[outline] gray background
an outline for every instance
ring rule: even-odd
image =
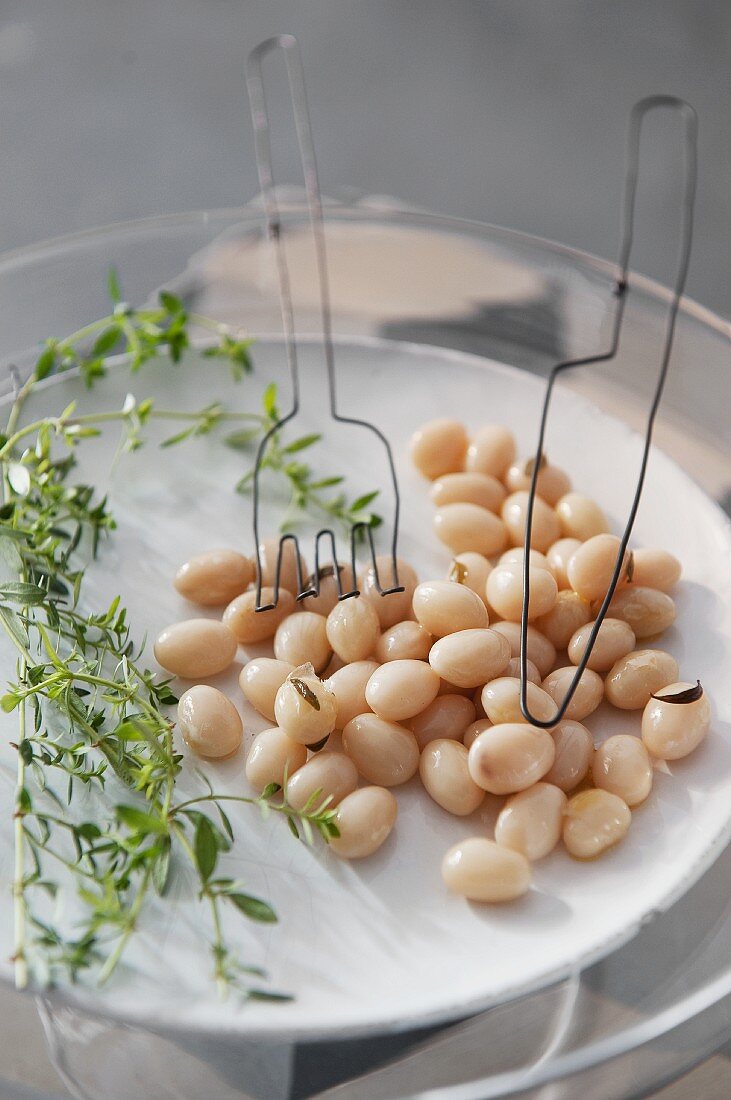
[[[304,55],[324,187],[332,191],[352,186],[446,212],[517,227],[607,256],[615,255],[622,144],[628,107],[640,96],[662,91],[684,96],[695,105],[701,117],[701,162],[696,245],[688,291],[698,300],[731,318],[728,239],[731,192],[730,104],[731,0],[218,0],[3,0],[0,4],[0,250],[114,220],[194,208],[241,204],[257,190],[251,135],[244,95],[242,65],[246,51],[264,36],[290,29],[299,37]],[[640,211],[643,217],[636,267],[663,280],[669,278],[674,206],[673,158],[650,151]],[[729,1063],[719,1056],[662,1094],[668,1100],[725,1095]],[[22,1048],[53,1088],[29,1003],[16,1018]],[[282,152],[280,178],[297,178],[294,161]],[[669,139],[667,127],[653,136]]]
[[[299,35],[304,54],[324,187],[333,190],[348,186],[391,195],[447,213],[475,217],[555,238],[603,255],[614,256],[626,112],[636,98],[659,90],[688,97],[700,113],[702,132],[697,236],[689,292],[705,304],[731,317],[728,242],[731,195],[730,100],[731,4],[728,0],[281,0],[3,0],[0,11],[0,249],[118,219],[208,206],[240,204],[257,190],[251,135],[244,95],[242,64],[246,51],[262,37],[288,29]],[[636,268],[668,281],[673,238],[673,157],[649,155]],[[295,163],[284,154],[279,178],[296,178]],[[658,142],[673,135],[657,129]]]

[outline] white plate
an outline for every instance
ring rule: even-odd
[[[190,883],[177,881],[170,900],[150,908],[118,974],[104,991],[75,987],[70,996],[107,1013],[160,1027],[183,1027],[272,1037],[338,1035],[394,1030],[445,1021],[550,982],[614,949],[691,886],[728,841],[731,821],[731,688],[731,530],[725,516],[666,455],[654,451],[636,527],[636,544],[667,546],[684,562],[684,578],[677,592],[678,622],[661,643],[678,658],[684,679],[701,678],[714,704],[713,732],[695,755],[657,776],[649,802],[636,812],[627,842],[596,863],[580,865],[559,850],[535,867],[534,889],[517,904],[481,908],[446,894],[438,869],[445,849],[465,835],[490,831],[495,809],[482,809],[470,820],[451,818],[428,799],[416,780],[397,791],[400,813],[396,830],[379,854],[364,862],[344,865],[319,845],[312,851],[292,839],[281,819],[262,822],[253,808],[231,811],[237,842],[225,868],[275,905],[280,924],[258,927],[230,913],[225,932],[244,960],[267,967],[273,988],[295,993],[292,1003],[239,1005],[218,1000],[210,980],[207,912],[190,896]],[[120,526],[90,573],[87,595],[98,603],[120,592],[139,636],[192,613],[169,585],[174,569],[188,554],[219,544],[251,549],[250,502],[230,492],[245,460],[210,437],[162,452],[151,446],[112,467],[114,432],[79,449],[79,473],[108,491]],[[474,428],[487,421],[512,424],[524,453],[533,448],[543,383],[525,373],[469,355],[388,342],[343,340],[336,349],[343,411],[373,419],[389,434],[397,458],[403,498],[401,550],[423,577],[443,576],[449,558],[433,537],[427,487],[410,469],[405,450],[412,429],[435,415],[457,415]],[[281,344],[262,340],[255,349],[256,374],[237,387],[214,360],[152,365],[133,379],[121,368],[89,394],[73,377],[50,383],[32,402],[32,415],[57,412],[74,396],[83,412],[120,406],[128,389],[168,407],[195,409],[217,397],[231,408],[253,409],[268,378],[283,378]],[[598,498],[617,529],[626,512],[641,451],[638,436],[573,393],[558,390],[547,445],[551,460],[571,471],[577,488]],[[322,463],[353,471],[353,492],[376,487],[382,467],[364,432],[333,427]],[[308,399],[296,434],[322,426],[319,347],[312,343],[301,346],[301,368]],[[247,793],[242,755],[206,769],[220,791]],[[604,707],[587,721],[597,738],[638,729],[639,715],[616,714]],[[248,737],[268,724],[243,704],[236,682],[238,667],[218,681],[242,708]],[[4,818],[9,823],[13,752],[2,749]],[[9,883],[12,865],[9,824],[0,836],[0,875]],[[0,956],[7,960],[11,941],[9,906],[2,906]],[[14,718],[2,714],[2,745],[14,738]],[[12,655],[3,650],[2,679],[13,675]],[[196,791],[195,780],[186,774],[180,789]]]

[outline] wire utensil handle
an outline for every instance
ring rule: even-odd
[[[674,96],[656,95],[637,101],[630,114],[622,205],[621,236],[618,265],[619,273],[615,287],[616,300],[610,346],[606,351],[587,357],[560,362],[552,368],[547,382],[528,497],[524,546],[520,660],[520,709],[528,722],[540,728],[550,728],[563,718],[585,670],[620,579],[624,560],[642,495],[652,440],[654,424],[667,377],[674,339],[677,315],[686,282],[692,246],[694,209],[696,196],[698,120],[695,110],[685,101]],[[550,720],[540,720],[532,714],[528,705],[527,644],[530,589],[530,546],[538,474],[540,470],[549,411],[555,382],[565,370],[609,361],[617,357],[629,288],[629,267],[634,236],[636,195],[640,163],[640,151],[643,122],[650,112],[667,108],[678,114],[683,123],[683,147],[684,175],[679,247],[672,299],[669,307],[659,371],[646,423],[643,452],[629,515],[621,538],[612,578],[588,639],[587,645],[564,697],[555,714]]]

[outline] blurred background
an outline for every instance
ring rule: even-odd
[[[245,54],[261,38],[288,29],[300,38],[306,70],[324,188],[340,196],[346,188],[390,196],[440,212],[498,223],[559,240],[604,256],[615,257],[626,113],[637,98],[660,90],[688,98],[701,118],[701,168],[695,253],[687,291],[702,303],[731,318],[728,235],[731,206],[731,127],[729,123],[731,4],[726,0],[304,0],[5,0],[0,4],[0,250],[106,222],[195,208],[240,205],[258,190],[242,73]],[[635,267],[666,282],[671,278],[677,160],[669,131],[648,154],[643,195],[643,231]],[[283,154],[278,178],[297,180],[296,168]]]

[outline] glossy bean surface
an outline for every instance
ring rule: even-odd
[[[307,746],[291,740],[278,726],[260,732],[253,740],[246,761],[245,772],[247,779],[253,788],[259,793],[272,782],[284,786],[285,777],[291,778],[307,761]]]
[[[569,799],[565,813],[563,829],[563,841],[569,853],[577,859],[587,860],[595,858],[614,846],[624,838],[631,823],[631,811],[625,802],[616,795],[604,790],[590,790],[580,792]]]
[[[162,631],[155,642],[154,653],[156,660],[166,671],[185,679],[202,679],[217,675],[229,667],[235,658],[237,650],[237,639],[225,624],[211,619],[190,619],[173,624]]]
[[[546,731],[525,723],[511,723],[492,727],[477,737],[469,750],[469,768],[472,778],[479,786],[493,794],[509,794],[526,789],[543,778],[553,764],[555,756],[554,741]]]
[[[223,622],[232,631],[239,643],[244,645],[257,643],[273,637],[280,622],[294,612],[296,605],[294,596],[285,587],[280,590],[276,607],[271,610],[256,612],[257,596],[255,588],[235,598],[226,608],[223,614]],[[264,606],[274,601],[274,589],[264,586],[261,592],[261,604]]]
[[[373,673],[366,686],[365,695],[370,709],[380,717],[389,721],[397,722],[411,718],[420,713],[436,698],[439,691],[440,681],[438,673],[426,662],[411,660],[397,660],[381,666]]]
[[[510,648],[506,639],[490,628],[457,631],[442,638],[434,644],[429,653],[429,663],[442,678],[462,688],[476,688],[499,675],[505,670],[510,659]]]
[[[461,740],[468,726],[475,721],[476,713],[475,706],[470,699],[460,695],[445,694],[439,696],[419,714],[403,723],[413,732],[421,751],[430,741],[445,739]]]
[[[529,789],[513,795],[507,800],[498,817],[495,828],[495,839],[498,844],[519,852],[531,861],[542,859],[554,849],[562,835],[563,815],[568,800],[563,791],[547,782],[539,782]]]
[[[343,730],[343,747],[361,775],[371,783],[386,787],[401,785],[413,777],[419,766],[419,748],[413,733],[401,725],[384,720],[373,714],[363,714],[350,721]]]
[[[277,692],[295,666],[285,661],[262,657],[251,660],[243,667],[239,675],[239,685],[246,699],[260,714],[272,721],[274,720],[274,705]]]
[[[398,815],[398,804],[391,792],[383,787],[369,786],[354,791],[343,798],[339,805],[334,820],[340,836],[330,838],[329,849],[342,859],[362,859],[374,854],[384,843],[392,831]]]
[[[436,639],[463,629],[483,628],[488,626],[488,616],[483,602],[468,586],[450,581],[431,581],[419,584],[413,593],[413,610],[417,620]]]
[[[179,568],[174,579],[174,586],[181,595],[200,606],[210,607],[223,606],[245,591],[253,581],[255,576],[255,568],[251,560],[238,552],[228,549],[215,549],[193,556]]]
[[[458,843],[447,852],[442,863],[442,876],[446,886],[453,892],[474,902],[496,903],[513,901],[525,894],[530,887],[531,877],[530,863],[522,854],[499,845],[483,837],[470,837]]]
[[[198,755],[210,759],[228,757],[240,747],[243,734],[243,725],[237,709],[223,693],[208,685],[197,685],[187,690],[179,699],[177,711],[179,728],[186,744]]]
[[[643,709],[649,701],[651,696],[669,684],[677,682],[679,673],[678,664],[674,657],[664,651],[652,649],[635,650],[619,659],[610,670],[605,681],[605,692],[607,700],[616,707],[627,710]]]
[[[508,538],[505,526],[501,518],[490,511],[475,504],[467,503],[451,503],[438,508],[434,515],[434,530],[440,541],[456,554],[463,552],[476,552],[488,557],[500,553],[507,544]]]

